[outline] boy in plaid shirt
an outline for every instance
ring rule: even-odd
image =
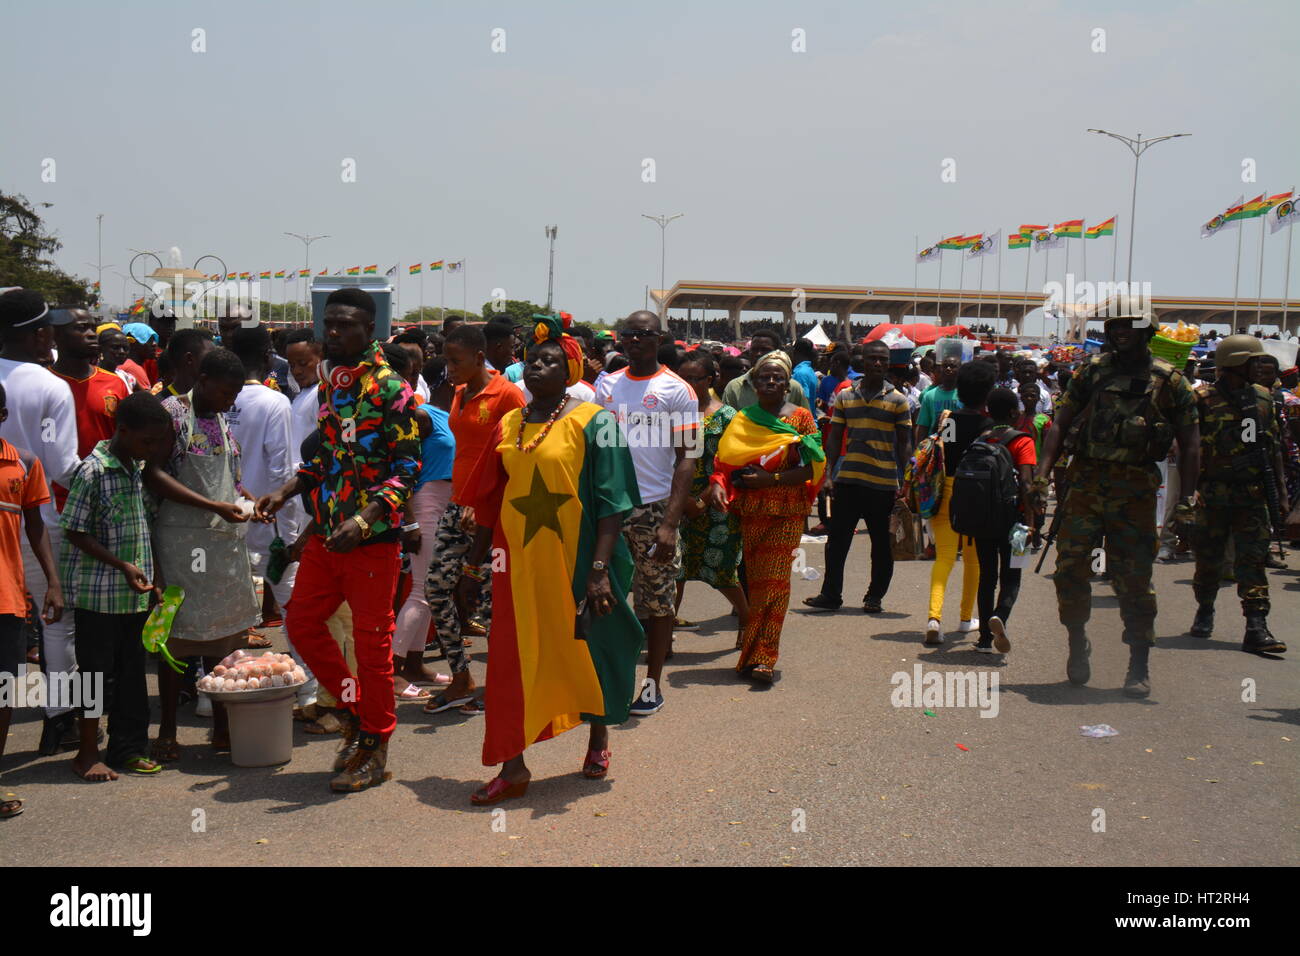
[[[142,630],[152,600],[162,594],[154,579],[154,563],[142,487],[143,463],[160,460],[170,451],[174,437],[170,416],[155,395],[139,390],[117,405],[117,430],[112,440],[100,441],[75,470],[60,522],[65,534],[59,570],[78,628],[74,642],[78,668],[82,674],[102,673],[109,738],[104,762],[97,747],[98,718],[83,715],[80,721],[80,748],[72,763],[74,772],[89,782],[116,780],[113,765],[135,774],[156,774],[162,767],[147,758],[149,715]]]

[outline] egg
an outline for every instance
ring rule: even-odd
[[[224,664],[219,664],[213,668],[212,676],[223,677],[226,673],[228,669]]]
[[[292,664],[281,661],[276,663],[272,667],[272,673],[275,675],[283,675],[291,672],[293,668]]]
[[[305,673],[301,668],[294,667],[293,674],[294,683],[301,683],[306,680]]]
[[[248,684],[247,680],[243,678],[238,678],[234,684],[234,690],[238,691],[242,691],[246,689]]]
[[[225,692],[231,692],[235,690],[237,681],[231,678],[224,678],[222,689]]]
[[[247,689],[252,690],[260,689],[261,685],[260,678],[254,677],[247,681]]]
[[[269,678],[270,686],[276,687],[280,687],[284,686],[284,674],[275,674]]]

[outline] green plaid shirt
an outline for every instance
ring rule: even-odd
[[[86,532],[118,557],[142,570],[152,582],[154,575],[154,561],[142,489],[143,463],[135,462],[129,469],[110,452],[110,441],[99,442],[73,472],[69,493],[60,518],[61,527],[66,531]],[[149,610],[150,594],[134,591],[120,571],[85,554],[64,537],[60,556],[60,575],[69,607],[109,614],[125,614]]]

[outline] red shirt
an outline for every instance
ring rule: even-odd
[[[24,509],[34,508],[50,500],[41,461],[29,452],[24,452],[20,461],[19,449],[0,437],[0,614],[24,617],[27,613],[26,589],[24,577],[24,567],[20,544]],[[30,582],[34,590],[38,582]]]
[[[53,373],[68,385],[74,397],[78,436],[78,457],[84,459],[99,441],[111,439],[116,431],[116,410],[118,403],[129,395],[128,387],[117,375],[95,367],[87,379],[75,379],[51,369]],[[61,512],[68,490],[55,483],[54,489],[56,505]]]
[[[462,505],[468,498],[466,485],[479,457],[494,439],[497,424],[506,413],[525,404],[521,390],[502,375],[493,371],[487,384],[467,404],[464,399],[467,386],[458,386],[454,395],[449,415],[449,424],[455,440],[451,501]]]
[[[142,388],[147,389],[151,389],[153,380],[139,364],[128,358],[121,363],[118,367],[133,375]]]

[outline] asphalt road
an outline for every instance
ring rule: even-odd
[[[395,777],[380,788],[344,797],[327,790],[334,740],[296,733],[293,760],[277,769],[241,769],[206,748],[207,721],[182,711],[183,759],[155,777],[88,785],[72,777],[68,754],[37,758],[38,719],[21,711],[10,733],[0,786],[28,801],[25,814],[0,823],[0,864],[79,866],[136,865],[414,864],[1035,865],[1296,865],[1298,858],[1297,773],[1300,570],[1271,572],[1273,631],[1293,644],[1288,659],[1263,659],[1238,650],[1243,625],[1234,591],[1220,592],[1218,632],[1209,642],[1180,636],[1192,618],[1191,563],[1156,566],[1160,610],[1150,700],[1134,702],[1120,694],[1127,659],[1113,593],[1105,583],[1094,585],[1093,680],[1088,688],[1073,689],[1064,680],[1065,643],[1050,579],[1027,574],[1009,629],[1014,648],[1004,661],[973,653],[974,635],[955,635],[960,568],[953,572],[944,621],[949,641],[937,650],[921,646],[930,562],[899,563],[883,615],[866,617],[855,602],[865,590],[868,541],[859,534],[850,558],[844,610],[810,615],[799,603],[820,585],[796,576],[775,686],[756,688],[734,675],[734,624],[725,601],[701,583],[688,586],[683,615],[702,624],[697,633],[679,633],[666,676],[664,711],[612,730],[612,773],[602,782],[580,777],[586,732],[575,731],[527,751],[534,782],[524,799],[474,809],[467,798],[493,771],[481,766],[482,717],[422,714],[419,704],[401,705],[389,765]],[[894,707],[892,676],[920,663],[925,671],[982,671],[999,675],[998,715],[985,719],[975,707]],[[1106,740],[1082,737],[1079,726],[1105,723],[1119,732]],[[475,678],[485,676],[484,641],[478,641]],[[820,569],[821,545],[808,543],[808,563]]]

